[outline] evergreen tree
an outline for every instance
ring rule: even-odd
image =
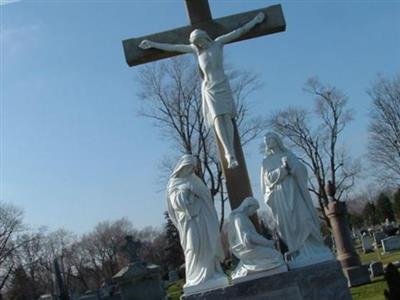
[[[358,229],[362,228],[364,224],[364,219],[362,215],[354,213],[348,213],[348,217],[349,223],[351,228]]]
[[[37,298],[34,292],[34,285],[22,266],[18,266],[14,272],[11,282],[11,286],[7,294],[8,298],[12,300],[33,300]]]
[[[394,195],[393,200],[394,200],[393,204],[393,208],[395,215],[396,219],[400,221],[400,188],[398,188]]]
[[[178,269],[184,262],[184,256],[182,248],[180,242],[179,233],[177,229],[172,222],[167,212],[165,212],[165,218],[166,222],[164,230],[166,237],[166,244],[164,249],[165,251],[165,263],[169,269]]]
[[[390,221],[390,222],[395,220],[393,208],[389,198],[386,194],[382,193],[378,196],[376,204],[376,210],[378,218],[381,223],[385,222],[386,218]]]
[[[362,215],[366,224],[370,226],[379,224],[379,221],[377,215],[375,204],[371,202],[370,202],[366,204],[363,210]]]

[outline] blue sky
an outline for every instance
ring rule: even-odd
[[[165,209],[164,188],[157,185],[158,167],[163,157],[174,152],[168,144],[148,120],[138,116],[139,102],[136,95],[139,90],[134,78],[140,67],[130,68],[125,63],[121,43],[123,39],[171,29],[188,23],[183,1],[30,1],[26,0],[10,3],[0,0],[1,20],[1,87],[1,182],[0,199],[24,208],[26,222],[35,227],[45,225],[52,229],[63,227],[78,233],[86,232],[100,221],[127,217],[139,228],[148,225],[160,225],[163,221],[162,213]],[[367,143],[367,117],[370,101],[365,91],[379,72],[391,76],[400,71],[400,1],[209,1],[214,18],[282,3],[287,25],[286,32],[226,46],[226,56],[232,65],[257,72],[266,86],[252,97],[253,113],[267,115],[272,111],[292,105],[310,106],[312,99],[301,91],[307,77],[318,76],[322,82],[337,86],[350,97],[349,106],[356,111],[355,120],[344,134],[343,141],[354,156],[363,157]],[[255,195],[260,198],[258,184],[260,156],[257,141],[247,148],[246,157]]]

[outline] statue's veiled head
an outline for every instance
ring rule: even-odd
[[[171,177],[183,177],[187,176],[191,174],[195,171],[198,164],[198,159],[196,156],[189,154],[184,154],[178,162],[174,170],[171,175]]]
[[[199,47],[204,48],[208,46],[212,41],[212,40],[208,34],[204,31],[199,29],[196,29],[191,32],[189,40],[191,44],[193,44]]]
[[[273,132],[269,132],[264,136],[265,152],[267,156],[273,154],[273,153],[282,152],[286,151],[286,148],[285,148],[281,139],[277,134]]]
[[[258,202],[255,198],[251,197],[246,197],[248,198],[245,198],[238,208],[237,208],[233,211],[235,212],[243,213],[249,216],[253,215],[259,208],[260,207]]]

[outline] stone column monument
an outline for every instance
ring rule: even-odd
[[[345,275],[347,278],[349,286],[354,286],[369,283],[370,281],[368,266],[363,266],[357,253],[354,247],[354,243],[352,239],[349,224],[347,218],[347,210],[346,203],[338,201],[334,198],[335,192],[335,188],[329,180],[326,188],[326,192],[329,198],[329,201],[324,208],[331,225],[333,235],[337,251],[337,258],[341,264]]]

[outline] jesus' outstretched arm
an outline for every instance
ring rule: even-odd
[[[263,22],[265,18],[264,12],[260,12],[250,21],[241,27],[238,28],[226,34],[220,36],[215,39],[215,41],[218,41],[224,44],[228,43],[236,39],[250,31],[252,28],[258,24]]]
[[[143,49],[147,49],[154,48],[166,51],[175,52],[188,53],[192,53],[195,51],[194,50],[191,45],[179,44],[175,44],[161,43],[148,40],[144,40],[140,43],[139,47]]]

